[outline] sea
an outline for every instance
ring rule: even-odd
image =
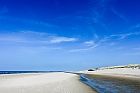
[[[14,74],[27,73],[44,73],[57,72],[64,72],[62,71],[0,71],[0,74]]]

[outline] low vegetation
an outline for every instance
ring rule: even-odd
[[[98,70],[111,69],[124,68],[130,68],[135,69],[136,68],[140,69],[140,64],[127,64],[129,65],[116,66],[112,66],[99,68],[90,69],[87,71],[94,71]]]

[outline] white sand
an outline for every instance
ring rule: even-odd
[[[85,71],[81,73],[92,74],[106,75],[109,75],[122,77],[126,77],[130,78],[128,77],[133,78],[140,78],[140,69],[124,68],[120,68],[116,69],[108,69],[93,71]]]
[[[9,75],[11,74],[5,75],[0,75],[0,93],[95,93],[92,89],[92,88],[79,81],[79,79],[78,75],[74,74],[59,72],[57,73],[46,73],[26,74],[17,74]]]

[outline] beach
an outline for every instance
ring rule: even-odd
[[[80,81],[79,78],[79,76],[75,74],[60,72],[55,72],[51,73],[35,73],[17,74],[6,74],[0,75],[0,93],[97,93],[89,86],[88,86]]]
[[[71,72],[61,72],[41,73],[29,73],[11,74],[1,74],[0,77],[0,93],[140,93],[140,69],[124,68],[121,68],[117,69],[108,69],[92,71]]]

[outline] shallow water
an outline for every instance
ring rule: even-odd
[[[89,85],[98,92],[101,93],[140,93],[140,85],[136,85],[139,87],[135,87],[132,85],[131,87],[128,83],[127,85],[127,81],[124,85],[124,81],[122,84],[120,80],[120,82],[113,81],[115,80],[110,80],[102,78],[87,78],[86,75],[82,74],[80,76],[81,81]]]

